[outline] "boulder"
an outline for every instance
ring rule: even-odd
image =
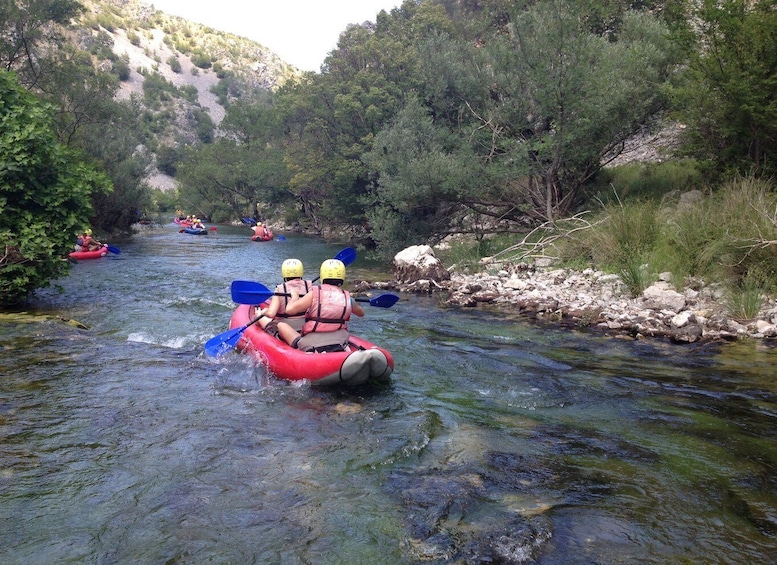
[[[427,245],[420,245],[406,248],[395,255],[393,263],[394,274],[397,281],[401,283],[412,283],[421,279],[437,282],[450,279],[450,275],[446,269],[435,255],[433,249]]]
[[[673,290],[669,284],[665,282],[659,281],[644,290],[642,295],[645,307],[657,310],[669,310],[675,313],[678,313],[685,309],[686,301],[685,296]]]

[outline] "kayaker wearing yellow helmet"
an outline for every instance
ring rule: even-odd
[[[269,237],[270,233],[266,225],[262,222],[258,222],[251,228],[254,233],[254,237],[267,238]]]
[[[74,251],[93,251],[102,248],[104,245],[100,242],[92,238],[92,229],[86,228],[81,235],[77,237],[76,243],[74,247]]]
[[[349,335],[347,323],[352,314],[363,318],[365,312],[351,297],[349,292],[341,288],[344,282],[346,271],[344,263],[336,259],[328,259],[322,263],[320,270],[321,285],[312,287],[310,291],[302,297],[292,288],[291,297],[285,311],[291,315],[303,313],[305,321],[302,328],[299,332],[283,321],[278,323],[278,330],[281,338],[294,347],[301,350],[319,352],[347,350]]]
[[[280,296],[276,294],[272,298],[267,308],[258,314],[263,316],[258,323],[266,332],[278,337],[278,321],[284,321],[296,331],[301,330],[306,319],[303,314],[290,315],[287,311],[287,306],[291,299],[290,296]],[[276,286],[275,293],[288,295],[294,290],[300,295],[308,294],[313,285],[312,281],[303,279],[304,273],[304,267],[301,261],[295,258],[289,258],[282,263],[281,272],[284,282]]]

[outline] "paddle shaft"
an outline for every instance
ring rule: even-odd
[[[359,302],[369,302],[372,300],[371,299],[364,297],[353,297],[352,295],[353,300]],[[274,293],[275,296],[280,296],[289,297],[292,295],[289,293]],[[299,297],[306,296],[304,295],[299,295]]]
[[[259,316],[250,321],[250,322],[243,327],[241,329],[240,333],[242,334],[247,328],[256,323],[260,320],[265,316],[263,314]]]
[[[399,299],[399,297],[392,294],[386,293],[374,298],[358,297],[350,296],[356,302],[369,303],[371,306],[385,308],[389,308],[395,304]],[[273,293],[277,296],[292,296],[288,293]]]

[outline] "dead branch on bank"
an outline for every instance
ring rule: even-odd
[[[552,220],[544,222],[525,235],[521,241],[497,253],[488,259],[488,262],[522,262],[528,260],[546,259],[555,260],[559,258],[557,254],[551,254],[550,251],[555,248],[556,242],[570,237],[577,232],[591,229],[603,222],[602,220],[592,223],[582,217],[590,212],[584,211],[562,220]]]

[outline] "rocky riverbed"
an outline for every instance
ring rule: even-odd
[[[774,297],[765,299],[758,316],[751,320],[736,319],[727,309],[725,290],[699,281],[677,288],[667,272],[638,296],[632,296],[619,276],[590,269],[581,271],[508,262],[485,264],[482,272],[471,274],[452,272],[445,269],[428,246],[415,246],[398,253],[394,260],[395,280],[376,283],[358,282],[353,285],[356,291],[373,288],[422,293],[440,293],[448,304],[459,307],[476,307],[482,303],[537,319],[570,326],[597,328],[609,334],[636,338],[665,338],[677,343],[688,343],[746,338],[762,339],[777,342],[777,304]]]

